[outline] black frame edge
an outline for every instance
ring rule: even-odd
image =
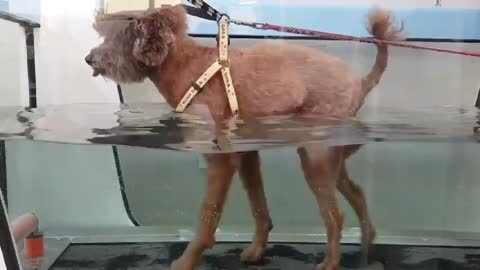
[[[480,110],[480,88],[478,91],[477,98],[475,103],[475,107],[479,108]]]
[[[27,55],[27,72],[29,84],[28,88],[29,94],[29,108],[37,108],[37,100],[36,77],[35,54],[34,28],[30,27],[24,27]]]
[[[0,187],[3,196],[6,209],[8,210],[8,188],[7,179],[6,156],[5,141],[1,140],[3,141],[0,141]]]
[[[20,262],[14,241],[11,233],[8,219],[8,215],[6,207],[4,203],[3,196],[0,191],[0,246],[2,251],[6,269],[11,270],[21,270]]]
[[[121,165],[117,146],[113,145],[112,147],[117,175],[121,192],[121,194],[124,205],[125,210],[131,222],[136,226],[141,226],[140,222],[135,218],[131,210],[127,195],[126,195],[124,179],[123,178],[123,173],[121,169]],[[122,89],[120,84],[117,84],[117,89],[119,97],[120,103],[124,105],[124,101]]]
[[[325,38],[297,35],[299,36],[275,35],[250,35],[236,34],[232,34],[229,38],[238,39],[274,39],[297,40],[316,40],[321,41],[319,40],[332,41],[347,41],[345,40],[340,40],[329,38]],[[408,38],[404,41],[411,42],[422,42],[443,43],[480,43],[480,39],[461,39],[439,38]],[[215,34],[194,34],[190,33],[189,36],[199,38],[215,38],[218,36]]]
[[[125,186],[123,178],[123,173],[122,173],[120,161],[117,147],[116,146],[112,146],[113,153],[114,157],[116,170],[121,192],[121,194],[124,205],[125,210],[131,222],[136,226],[141,226],[137,219],[133,216],[128,200],[125,190]]]
[[[18,16],[4,11],[0,11],[0,19],[6,20],[12,22],[20,24],[23,27],[39,28],[40,26],[40,24],[31,20],[24,18]]]

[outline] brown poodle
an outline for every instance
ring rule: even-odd
[[[229,50],[233,81],[238,97],[240,115],[249,117],[299,113],[317,113],[329,116],[350,117],[356,114],[370,90],[378,83],[387,66],[388,58],[387,45],[377,44],[378,53],[372,71],[362,79],[354,78],[346,65],[340,60],[315,49],[281,43],[267,42],[253,47]],[[218,57],[218,48],[200,46],[187,35],[186,11],[180,5],[139,12],[125,12],[107,15],[98,13],[94,27],[104,39],[104,43],[93,49],[85,60],[92,67],[94,76],[101,75],[120,83],[140,82],[148,77],[171,106],[175,107],[190,86]],[[191,242],[182,256],[171,265],[174,270],[192,270],[198,264],[204,251],[215,244],[215,233],[234,174],[238,171],[248,194],[252,214],[255,220],[256,228],[252,243],[240,254],[243,261],[254,262],[260,259],[264,253],[270,232],[273,227],[263,188],[258,152],[205,155],[207,166],[207,191],[201,208],[199,223],[195,240]],[[317,269],[333,270],[339,268],[340,254],[339,250],[343,217],[335,196],[337,188],[351,204],[359,218],[362,230],[362,245],[369,245],[375,237],[375,231],[369,217],[363,191],[350,180],[345,167],[345,160],[361,146],[333,147],[315,145],[298,148],[298,152],[305,178],[317,201],[327,232],[328,246],[324,261]],[[220,121],[231,116],[221,74],[216,74],[193,100],[193,104],[206,104],[215,121]],[[369,15],[369,31],[376,39],[399,40],[401,31],[393,27],[390,12],[375,9]]]

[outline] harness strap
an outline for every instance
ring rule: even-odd
[[[230,61],[228,57],[229,34],[228,31],[229,22],[226,20],[221,20],[219,23],[219,62],[222,66],[222,71],[221,71],[224,83],[229,104],[231,110],[234,115],[238,115],[239,111],[238,101],[232,81],[230,70]]]
[[[239,111],[238,101],[232,81],[230,69],[230,61],[228,57],[228,52],[229,36],[228,29],[229,23],[227,19],[220,19],[218,23],[219,27],[219,40],[218,44],[219,54],[219,58],[213,63],[210,66],[191,86],[178,104],[175,110],[177,112],[183,112],[191,102],[194,97],[199,93],[207,82],[220,70],[222,75],[230,108],[235,117],[238,115]]]
[[[200,92],[205,84],[219,71],[222,67],[218,61],[215,61],[191,86],[181,100],[177,106],[176,109],[177,112],[183,112],[190,103],[193,98]]]

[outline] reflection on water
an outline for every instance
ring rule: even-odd
[[[128,105],[106,104],[80,104],[76,105],[49,106],[35,109],[27,109],[16,107],[0,107],[0,139],[22,139],[63,143],[90,144],[111,144],[205,152],[223,152],[257,150],[275,146],[298,145],[315,142],[331,145],[343,145],[360,144],[377,141],[404,142],[408,141],[427,142],[461,141],[468,142],[479,141],[478,129],[480,124],[479,110],[475,108],[461,108],[445,107],[423,108],[401,111],[386,109],[364,109],[360,114],[359,119],[338,119],[328,118],[317,115],[295,115],[231,120],[225,123],[223,128],[215,127],[213,123],[206,118],[194,115],[173,113],[167,104],[148,104]],[[219,147],[221,139],[228,143],[228,147]]]

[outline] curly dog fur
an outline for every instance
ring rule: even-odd
[[[388,60],[388,47],[383,44],[377,44],[377,54],[374,66],[370,73],[361,79],[354,78],[346,64],[337,58],[315,49],[278,42],[267,42],[251,47],[238,49],[230,48],[229,53],[232,64],[231,70],[242,116],[263,116],[298,113],[317,113],[328,116],[345,117],[354,116],[362,105],[366,96],[378,83],[387,66]],[[174,108],[190,86],[218,56],[218,48],[201,46],[187,35],[186,13],[181,5],[144,11],[109,14],[97,14],[94,29],[104,38],[104,42],[92,50],[85,60],[92,67],[94,76],[101,75],[118,83],[140,82],[147,78],[152,81],[169,104]],[[172,264],[172,270],[192,270],[198,264],[204,251],[215,243],[215,234],[234,173],[239,172],[249,200],[256,227],[252,243],[242,252],[241,259],[248,262],[258,261],[264,254],[270,232],[273,227],[263,188],[258,151],[243,153],[205,155],[207,166],[207,190],[200,212],[200,219],[195,240],[191,242],[181,257]],[[375,237],[375,231],[369,216],[364,195],[361,189],[351,181],[346,171],[345,160],[360,148],[360,146],[327,147],[319,145],[298,148],[298,152],[305,178],[317,201],[327,232],[328,245],[324,261],[316,268],[328,270],[338,269],[340,260],[340,243],[343,217],[334,194],[337,189],[346,197],[358,216],[362,230],[362,245],[369,245]],[[205,104],[215,120],[220,121],[231,116],[221,76],[217,74],[193,100],[193,104]],[[391,13],[375,8],[370,14],[368,29],[375,38],[386,40],[399,40],[401,31],[393,26]]]

